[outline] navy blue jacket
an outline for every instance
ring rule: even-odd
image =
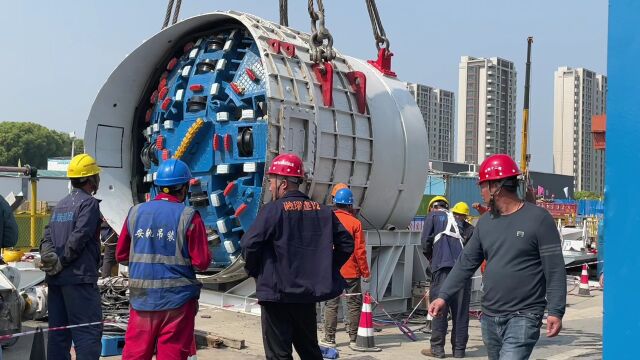
[[[462,251],[463,246],[458,239],[448,235],[443,235],[438,242],[435,242],[436,235],[446,230],[447,221],[447,212],[435,210],[429,213],[426,217],[421,238],[422,245],[424,254],[430,262],[431,271],[435,272],[443,268],[453,268]],[[465,236],[465,229],[459,228],[461,235]],[[469,229],[466,227],[466,232],[470,238]],[[465,244],[468,238],[462,241]],[[474,231],[471,228],[471,233]]]
[[[2,248],[15,246],[18,240],[18,227],[14,216],[13,211],[10,206],[4,198],[5,197],[0,196],[0,246]]]
[[[241,240],[242,253],[245,261],[245,269],[250,276],[256,278],[256,295],[259,301],[266,302],[295,303],[310,303],[323,301],[334,298],[341,294],[346,284],[339,271],[342,266],[350,257],[354,248],[353,238],[343,226],[330,208],[311,200],[300,191],[291,191],[281,198],[266,204],[261,208],[252,226],[244,235]]]
[[[52,276],[47,275],[46,282],[55,285],[64,285],[90,283],[96,283],[98,278],[98,269],[100,261],[100,244],[99,235],[101,219],[98,200],[83,190],[76,188],[58,203],[53,212],[50,223],[46,229],[41,248],[42,250],[53,247],[61,262],[63,269],[59,274]]]

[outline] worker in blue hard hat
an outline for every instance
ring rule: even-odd
[[[464,222],[460,220],[469,214],[469,206],[465,203],[458,203],[450,211],[448,198],[437,196],[430,203],[431,212],[427,216],[421,237],[422,241],[423,251],[430,263],[431,276],[430,301],[435,300],[438,296],[440,288],[460,256],[466,241],[463,235],[463,228]],[[462,290],[455,293],[448,305],[452,314],[453,330],[451,334],[451,340],[453,356],[457,358],[464,357],[468,340],[468,334],[470,294],[471,281],[467,281]],[[445,358],[445,347],[448,324],[447,317],[435,317],[431,323],[431,330],[430,347],[421,351],[422,355],[438,358]]]
[[[360,280],[370,282],[370,272],[367,260],[366,245],[361,222],[353,215],[353,192],[347,188],[342,188],[336,192],[334,199],[335,214],[345,228],[354,237],[354,250],[352,255],[342,267],[340,272],[347,284],[345,291],[348,295],[346,299],[348,320],[347,329],[350,339],[350,346],[354,351],[362,350],[356,344],[362,301],[362,292]],[[339,296],[325,302],[324,321],[324,338],[319,341],[322,346],[335,347],[335,337],[337,325],[338,308],[341,298]]]
[[[192,175],[187,163],[176,159],[169,159],[160,164],[154,183],[158,193],[153,200],[133,206],[129,212],[120,234],[116,250],[116,260],[129,265],[130,318],[125,337],[122,359],[151,359],[155,351],[164,358],[185,359],[195,353],[194,334],[195,317],[198,307],[198,300],[202,285],[196,278],[195,270],[207,270],[212,259],[208,244],[205,226],[199,213],[191,207],[184,205]]]
[[[99,188],[101,169],[94,158],[87,154],[79,154],[72,159],[67,170],[67,175],[73,188],[71,192],[58,203],[54,210],[40,247],[41,260],[40,269],[46,272],[45,280],[48,285],[48,319],[50,327],[54,327],[93,323],[97,324],[77,328],[51,332],[48,339],[48,359],[69,359],[72,342],[78,359],[99,359],[101,353],[102,317],[100,293],[97,284],[100,259],[100,242],[99,235],[101,219],[98,200],[92,196]]]

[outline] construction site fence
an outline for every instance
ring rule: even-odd
[[[32,215],[28,212],[19,212],[15,214],[16,221],[18,225],[18,241],[15,247],[18,248],[31,248],[31,219]],[[44,229],[49,223],[51,217],[51,213],[38,213],[34,215],[36,221],[35,222],[36,246],[39,246],[41,240],[44,236]]]
[[[590,217],[595,216],[599,217],[603,216],[604,212],[604,200],[585,200],[587,199],[580,200],[562,199],[558,199],[554,201],[554,203],[563,204],[577,204],[577,217]]]

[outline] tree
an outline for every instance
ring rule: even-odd
[[[577,200],[597,200],[601,198],[601,195],[597,193],[589,191],[576,191],[574,194],[574,198]]]
[[[54,130],[51,130],[41,125],[29,122],[0,122],[0,165],[7,166],[17,166],[19,161],[24,165],[28,164],[44,170],[47,165],[47,159],[53,157],[71,156],[71,139],[68,134]],[[82,140],[75,140],[75,154],[82,153],[84,149]]]

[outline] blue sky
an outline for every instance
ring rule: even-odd
[[[515,62],[518,72],[518,109],[522,108],[527,36],[534,35],[532,78],[530,147],[532,155],[532,169],[540,171],[552,171],[553,73],[558,66],[583,67],[606,74],[607,0],[522,1],[518,0],[454,0],[440,1],[378,0],[378,7],[394,53],[393,68],[402,80],[421,83],[457,92],[459,58],[463,55],[486,57],[499,56]],[[33,121],[58,130],[83,134],[85,121],[97,92],[110,73],[129,52],[160,29],[166,8],[166,0],[54,1],[21,1],[5,1],[0,17],[0,42],[3,46],[0,67],[3,71],[3,84],[0,88],[1,121]],[[344,53],[361,58],[374,58],[375,51],[371,27],[363,0],[325,0],[326,24],[334,36],[334,46]],[[183,0],[180,19],[206,12],[230,9],[249,12],[274,21],[278,20],[278,0],[250,1],[246,0],[224,1]],[[310,25],[305,0],[289,0],[289,22],[291,27],[308,32]],[[519,150],[521,114],[518,110],[517,144]]]

